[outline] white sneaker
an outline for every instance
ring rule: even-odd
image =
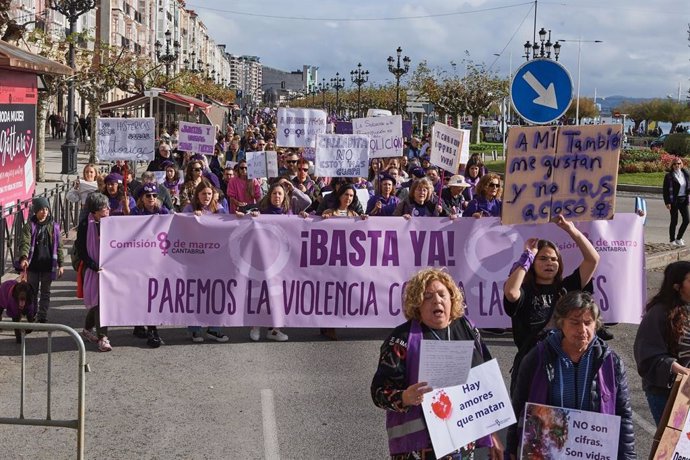
[[[252,341],[256,342],[260,340],[260,328],[258,327],[252,327],[250,330],[249,336]]]
[[[681,247],[684,247],[685,245],[685,243],[683,239],[680,239],[676,240],[677,245]]]
[[[272,329],[268,329],[266,337],[267,339],[281,342],[288,341],[288,336],[276,328]]]
[[[670,242],[670,245],[675,247],[679,247],[680,245],[678,240],[673,240],[675,241]]]

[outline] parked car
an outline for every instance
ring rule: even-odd
[[[651,141],[649,145],[650,148],[662,148],[666,139],[668,136],[668,134],[664,134]]]

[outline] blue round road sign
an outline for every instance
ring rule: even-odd
[[[546,124],[558,119],[566,112],[573,98],[573,84],[569,73],[564,67],[555,61],[548,59],[536,59],[525,63],[516,71],[511,84],[511,98],[514,109],[522,118],[531,123],[538,124]]]

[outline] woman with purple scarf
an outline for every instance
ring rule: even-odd
[[[100,326],[99,307],[99,282],[100,224],[102,219],[110,216],[109,199],[103,194],[95,192],[87,196],[85,204],[89,212],[88,217],[79,223],[76,242],[77,251],[85,265],[83,286],[84,296],[84,304],[88,310],[82,335],[87,341],[98,344],[98,350],[102,352],[108,352],[112,350],[107,334],[107,327]],[[96,332],[92,331],[95,326]]]
[[[381,347],[379,364],[371,385],[371,393],[374,404],[385,410],[390,456],[392,460],[436,459],[422,410],[421,405],[426,393],[433,391],[426,382],[417,382],[421,340],[460,340],[473,341],[472,368],[492,359],[477,330],[465,315],[463,296],[452,277],[444,270],[429,268],[416,273],[406,284],[403,303],[406,322],[396,327]],[[489,447],[491,460],[502,458],[503,448],[497,436],[491,435],[477,440],[454,452],[439,458],[439,460],[461,460],[473,458],[474,450],[478,447]]]
[[[249,212],[252,217],[257,217],[261,214],[278,215],[290,215],[292,214],[289,196],[282,183],[275,183],[269,188],[268,192],[260,202],[258,208]],[[288,340],[288,336],[277,328],[270,327],[267,332],[266,339],[283,342]],[[249,335],[251,340],[256,342],[260,340],[260,327],[252,327]],[[236,211],[236,215],[241,216],[245,215],[240,211]]]
[[[223,206],[219,204],[215,195],[213,186],[207,179],[202,179],[196,187],[190,203],[186,205],[182,212],[185,213],[193,213],[197,216],[212,214],[227,214],[227,210]],[[223,333],[219,327],[208,327],[206,331],[206,336],[211,339],[223,343],[229,341],[229,337]],[[193,342],[198,343],[204,342],[204,336],[201,326],[189,326],[188,329],[191,334]]]

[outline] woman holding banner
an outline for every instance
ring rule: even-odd
[[[634,355],[638,372],[642,379],[643,388],[651,411],[657,425],[659,424],[676,376],[680,374],[690,374],[690,333],[687,329],[690,299],[690,261],[676,261],[666,267],[662,284],[658,293],[647,303],[646,312],[638,328],[634,346]]]
[[[107,196],[98,192],[93,192],[87,196],[85,205],[89,213],[86,219],[79,222],[76,241],[77,251],[84,266],[83,297],[85,306],[88,310],[82,335],[87,341],[97,344],[100,352],[111,352],[112,347],[107,336],[107,327],[102,327],[100,323],[99,304],[99,276],[100,268],[99,264],[100,246],[100,224],[102,219],[108,217],[110,213],[109,200]]]
[[[214,187],[207,179],[202,179],[196,188],[191,201],[182,211],[184,213],[193,213],[197,216],[209,214],[227,214],[227,211],[218,202],[214,194]],[[221,329],[217,327],[208,327],[205,334],[210,338],[219,342],[225,342],[229,341],[229,337],[223,333]],[[191,334],[193,342],[198,343],[204,342],[204,337],[200,326],[189,326],[188,329]]]
[[[270,186],[267,195],[260,201],[258,209],[250,211],[251,217],[257,217],[261,214],[278,215],[292,215],[290,199],[286,186],[283,182],[276,182]],[[279,329],[271,327],[267,330],[266,339],[281,342],[288,341],[289,337]],[[249,335],[251,340],[256,342],[260,340],[260,327],[252,327]],[[238,217],[243,215],[242,211],[237,211]],[[287,179],[283,179],[288,184],[292,185]]]
[[[502,205],[501,197],[502,193],[501,180],[499,175],[494,173],[488,173],[481,177],[476,186],[476,191],[473,198],[468,204],[463,214],[464,217],[473,217],[477,218],[484,217],[501,217]]]
[[[439,203],[438,198],[434,196],[432,181],[425,177],[412,181],[408,196],[398,204],[393,214],[395,216],[401,216],[407,219],[414,217],[438,217],[442,211],[442,207]]]
[[[477,330],[465,315],[464,299],[455,282],[446,271],[429,267],[417,273],[406,284],[403,303],[406,322],[396,327],[382,345],[378,367],[371,384],[371,395],[375,405],[386,410],[386,423],[389,439],[389,449],[392,460],[435,459],[434,453],[421,406],[425,394],[433,390],[426,383],[417,381],[420,353],[421,340],[473,340],[472,368],[492,359]],[[502,459],[502,445],[495,435],[480,439],[451,454],[444,456],[441,460],[457,460],[471,458],[476,447],[491,447],[491,459]]]
[[[511,397],[518,423],[508,427],[507,451],[513,459],[519,457],[518,447],[522,438],[525,404],[530,403],[620,416],[620,426],[617,459],[635,459],[634,428],[625,369],[621,358],[595,333],[601,325],[600,309],[590,293],[581,291],[570,291],[556,303],[553,315],[556,327],[526,355],[520,367],[516,386]],[[574,440],[580,447],[587,448],[586,442]],[[521,458],[532,458],[525,455]]]

